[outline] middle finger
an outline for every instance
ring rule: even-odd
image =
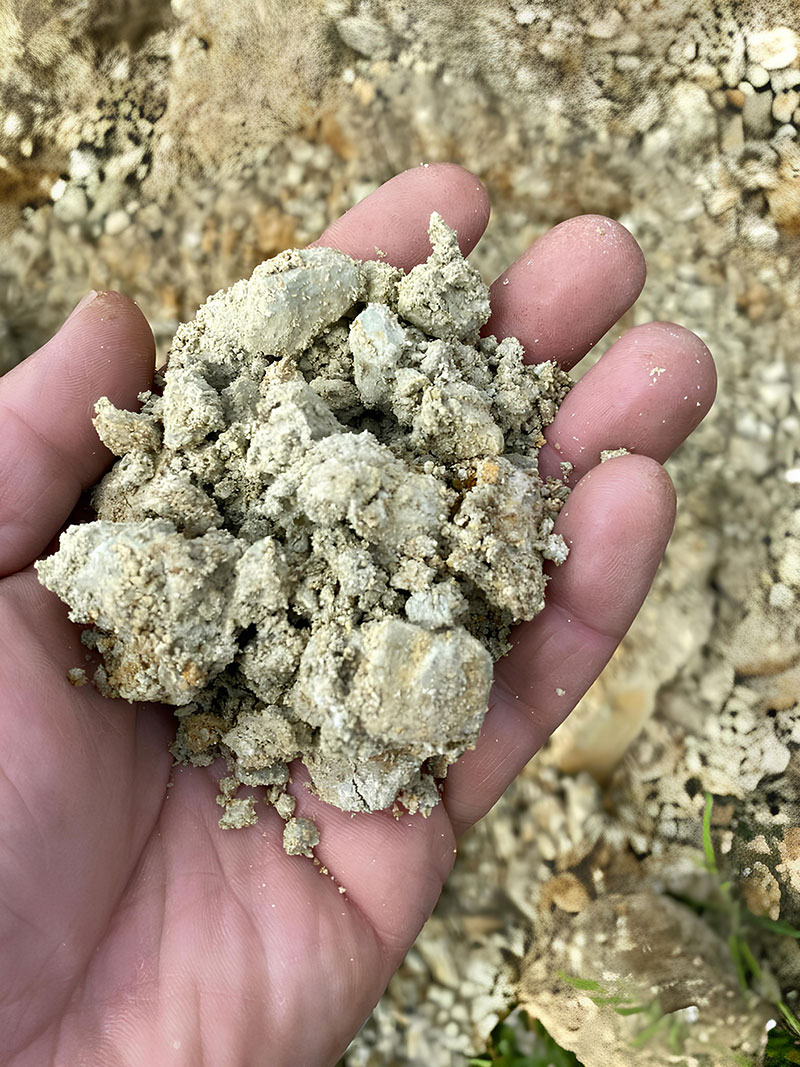
[[[543,235],[492,284],[490,292],[492,315],[482,332],[499,337],[516,336],[526,350],[526,362],[554,360],[567,370],[574,366],[634,303],[643,287],[646,273],[644,257],[635,239],[622,225],[601,215],[586,215],[566,220]]]
[[[684,328],[671,323],[655,322],[633,328],[614,344],[571,390],[546,433],[548,442],[539,459],[542,475],[560,475],[560,462],[569,461],[574,468],[569,481],[574,485],[600,458],[601,451],[623,447],[663,462],[700,422],[712,404],[716,388],[716,373],[711,355],[699,337]],[[634,238],[620,223],[600,215],[584,215],[563,222],[541,237],[495,281],[491,289],[493,315],[482,332],[518,337],[525,347],[527,363],[552,359],[568,370],[577,363],[636,301],[645,280],[644,258]]]

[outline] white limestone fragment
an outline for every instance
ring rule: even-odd
[[[199,310],[194,321],[179,328],[172,351],[180,361],[186,349],[189,354],[197,344],[216,363],[238,362],[252,356],[283,357],[297,354],[323,329],[341,317],[363,293],[364,283],[361,265],[340,252],[326,248],[312,248],[302,250],[290,249],[256,267],[251,277],[215,294]]]
[[[800,47],[800,38],[794,30],[785,26],[780,26],[767,30],[752,32],[747,36],[747,51],[749,60],[768,71],[789,67],[797,58]]]
[[[140,523],[93,522],[71,527],[62,536],[58,553],[36,564],[40,579],[70,604],[70,619],[95,626],[104,636],[102,649],[106,657],[109,683],[115,694],[128,699],[160,700],[180,706],[187,703],[235,658],[237,645],[227,609],[235,566],[244,546],[225,530],[188,540],[171,523],[150,520]]]
[[[386,305],[370,303],[355,319],[350,330],[350,345],[354,359],[354,378],[355,384],[365,403],[372,407],[384,407],[391,394],[397,368],[403,356],[413,345],[407,330],[402,327],[397,316]]]
[[[395,618],[387,618],[362,628],[362,657],[353,677],[350,693],[366,731],[389,746],[427,758],[439,754],[452,756],[474,742],[485,712],[492,672],[491,656],[479,642],[460,627],[433,632]]]
[[[168,375],[163,395],[162,414],[165,448],[176,449],[201,443],[210,433],[226,428],[222,397],[207,380],[200,365],[194,364],[186,367],[174,367]]]

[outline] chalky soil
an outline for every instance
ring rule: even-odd
[[[437,779],[476,739],[487,708],[493,660],[508,651],[511,625],[533,617],[544,607],[543,561],[566,559],[565,541],[552,530],[567,487],[538,473],[538,451],[571,379],[552,362],[526,366],[519,340],[479,336],[489,316],[489,289],[460,253],[456,233],[434,212],[430,222],[431,256],[407,274],[381,261],[358,262],[331,248],[289,250],[257,267],[250,278],[212,296],[174,336],[161,395],[143,393],[140,413],[118,410],[105,398],[96,406],[96,432],[119,459],[93,493],[98,520],[66,530],[56,554],[36,564],[41,582],[68,603],[72,620],[88,625],[83,641],[104,657],[93,681],[108,696],[173,704],[180,723],[172,753],[180,761],[206,766],[222,755],[230,768],[221,785],[222,827],[241,827],[257,821],[256,796],[237,796],[242,786],[255,786],[286,820],[286,850],[309,853],[318,839],[312,823],[294,817],[294,802],[286,792],[291,761],[301,758],[320,797],[346,811],[372,811],[400,803],[426,815],[438,801]]]

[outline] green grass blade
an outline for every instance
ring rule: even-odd
[[[666,1016],[661,1016],[653,1021],[641,1031],[632,1039],[631,1044],[632,1048],[641,1048],[653,1038],[658,1031],[662,1029],[666,1024]]]
[[[747,979],[741,952],[741,943],[735,933],[731,933],[728,939],[728,944],[731,957],[735,965],[741,990],[746,992],[747,986]]]
[[[558,971],[558,976],[568,984],[574,988],[584,991],[596,991],[603,992],[601,984],[595,980],[583,979],[572,977],[561,971]]]
[[[760,982],[762,975],[762,971],[747,943],[741,938],[739,942],[739,947],[743,961],[749,969],[755,980]]]
[[[778,934],[796,939],[800,939],[800,931],[784,920],[774,920],[766,916],[758,915],[748,911],[744,914],[748,922],[766,929]]]
[[[800,1022],[783,1001],[778,1001],[777,1006],[779,1010],[788,1024],[795,1032],[800,1037]]]
[[[675,1018],[670,1026],[667,1038],[667,1044],[670,1051],[677,1055],[681,1052],[682,1040],[682,1028],[680,1019]]]

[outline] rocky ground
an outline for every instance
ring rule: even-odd
[[[587,1065],[758,1063],[779,1003],[799,1014],[800,947],[780,924],[800,925],[800,814],[798,810],[800,651],[795,602],[800,592],[800,387],[797,351],[800,218],[800,18],[791,3],[622,0],[615,7],[590,1],[401,4],[400,0],[306,0],[289,7],[260,0],[235,0],[222,20],[210,0],[66,1],[0,0],[0,214],[4,251],[0,272],[0,369],[7,369],[48,336],[88,286],[118,287],[138,300],[153,325],[162,355],[175,328],[208,296],[282,248],[310,241],[333,218],[398,170],[446,158],[469,166],[487,184],[495,211],[473,259],[488,280],[551,224],[578,212],[603,212],[622,220],[644,248],[650,272],[642,298],[598,352],[626,326],[655,318],[676,320],[700,334],[716,355],[720,396],[710,416],[669,464],[681,500],[676,532],[648,603],[604,676],[490,816],[467,838],[440,906],[344,1061],[350,1067],[463,1065],[513,1003],[521,1003]],[[743,990],[729,946],[743,941],[754,959]],[[703,856],[701,828],[708,793],[715,868]]]

